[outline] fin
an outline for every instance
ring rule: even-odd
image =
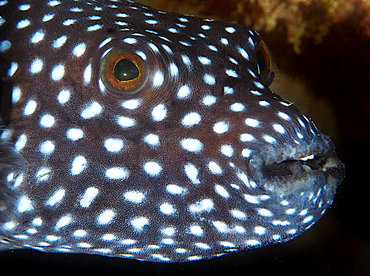
[[[23,158],[21,154],[14,149],[14,144],[10,142],[6,134],[10,132],[4,127],[4,125],[0,119],[0,251],[3,250],[14,248],[9,240],[7,240],[5,231],[2,224],[11,220],[14,213],[16,193],[14,190],[14,186],[18,185],[22,178],[22,175],[27,171],[28,165],[27,161]]]

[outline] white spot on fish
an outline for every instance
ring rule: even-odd
[[[87,236],[87,232],[85,230],[81,229],[80,229],[78,230],[77,230],[73,232],[73,236],[78,238],[82,238],[86,236]]]
[[[22,212],[30,211],[34,209],[32,202],[27,196],[22,196],[19,200],[17,205],[17,209],[19,213],[24,213]]]
[[[43,167],[39,169],[36,174],[36,179],[39,181],[45,181],[49,179],[51,175],[51,169],[46,167]]]
[[[195,165],[191,164],[192,163],[187,163],[184,167],[185,173],[187,177],[191,180],[193,184],[200,184],[200,180],[198,178],[198,174],[199,172]]]
[[[187,85],[183,85],[185,86],[180,87],[178,91],[177,96],[180,99],[184,99],[189,97],[191,92],[189,87]]]
[[[231,210],[230,211],[231,215],[236,218],[240,220],[245,220],[247,217],[247,215],[243,212],[239,210],[235,209]]]
[[[56,0],[50,0],[48,3],[49,6],[54,7],[61,4],[61,2]]]
[[[252,239],[250,239],[246,241],[246,245],[251,246],[256,246],[260,245],[260,242],[258,240]]]
[[[225,222],[221,221],[213,221],[212,223],[217,230],[222,233],[226,233],[229,232],[229,228],[227,224]]]
[[[213,131],[218,134],[222,134],[228,131],[229,130],[229,126],[228,123],[224,122],[225,121],[222,121],[215,123],[213,127]]]
[[[143,202],[145,198],[145,197],[144,193],[136,191],[130,191],[123,194],[123,195],[125,199],[133,203],[134,203],[138,204]]]
[[[243,104],[239,103],[235,103],[231,105],[230,108],[232,111],[236,112],[240,112],[244,110],[245,108],[245,106]]]
[[[115,167],[113,168],[107,169],[106,172],[105,176],[110,179],[127,179],[129,174],[127,170],[121,167]]]
[[[212,161],[208,163],[208,167],[211,172],[211,173],[216,174],[222,174],[222,170],[220,166],[215,162]]]
[[[288,120],[286,121],[290,120],[290,116],[287,114],[283,112],[279,111],[278,114],[278,116],[285,120]]]
[[[259,125],[259,121],[255,119],[249,118],[248,117],[245,121],[246,125],[247,125],[251,127],[258,127]]]
[[[15,86],[14,88],[13,86],[12,95],[12,104],[14,104],[18,102],[21,96],[21,91],[19,87]]]
[[[199,113],[195,112],[191,112],[184,116],[182,123],[185,126],[190,127],[194,125],[199,124],[201,117]]]
[[[27,19],[26,19],[19,21],[16,26],[17,29],[22,29],[30,25],[31,22]]]
[[[18,68],[18,63],[14,62],[13,63],[12,61],[9,69],[7,73],[9,77],[12,77],[14,75]],[[0,47],[1,49],[1,45]]]
[[[80,200],[80,203],[81,207],[87,208],[91,205],[93,201],[96,197],[97,196],[99,191],[97,188],[93,187],[90,187],[86,189],[84,194],[83,195]]]
[[[225,198],[229,198],[230,195],[226,189],[222,186],[218,184],[216,186],[215,184],[215,189],[216,193]]]
[[[270,210],[264,208],[260,208],[258,209],[257,210],[259,215],[267,217],[269,217],[273,216],[273,215]]]
[[[38,30],[40,31],[35,32],[31,39],[31,43],[35,44],[43,40],[44,39],[44,35],[45,35],[43,31],[42,30]]]
[[[106,234],[102,236],[102,240],[108,241],[112,241],[116,238],[115,235],[111,234]]]
[[[84,43],[80,43],[78,44],[73,48],[72,52],[74,56],[78,57],[82,56],[85,52],[86,48],[86,44]]]
[[[71,170],[71,174],[73,175],[77,175],[81,173],[82,173],[83,170],[86,169],[87,165],[87,161],[85,157],[81,155],[80,155],[76,157],[75,157],[72,163]]]
[[[5,41],[1,41],[0,44],[0,52],[3,53],[7,52],[11,47],[11,42],[7,40],[3,40]]]
[[[162,167],[158,163],[153,161],[150,161],[144,164],[144,169],[147,174],[154,177],[155,176],[156,176],[162,171]]]
[[[189,57],[185,55],[180,56],[182,57],[182,60],[184,64],[188,67],[189,67],[191,66],[191,62]]]
[[[196,236],[202,236],[203,234],[203,229],[198,225],[192,225],[191,227],[190,225],[189,231],[190,229],[190,233]]]
[[[169,68],[169,70],[172,76],[174,77],[178,76],[178,71],[179,71],[177,66],[173,63],[170,63]]]
[[[33,100],[29,100],[26,105],[25,105],[23,114],[26,116],[28,116],[34,113],[37,107],[37,102]]]
[[[49,198],[45,204],[51,206],[53,206],[61,202],[65,195],[65,190],[61,188],[62,189],[59,189]]]
[[[184,139],[180,141],[182,148],[188,151],[197,153],[201,151],[203,147],[203,144],[197,139],[187,138],[189,139]]]
[[[144,227],[145,226],[149,224],[149,220],[145,217],[138,217],[136,218],[131,220],[130,222],[132,226],[133,226],[135,230],[140,231],[142,231]]]
[[[271,143],[275,143],[276,141],[276,139],[268,135],[264,135],[263,138],[266,142]]]
[[[69,214],[62,216],[57,222],[55,228],[55,230],[58,230],[71,223],[72,221],[72,216]]]
[[[46,114],[42,116],[40,120],[40,125],[45,128],[49,128],[53,126],[54,126],[55,121],[54,117],[49,114]]]
[[[266,232],[266,228],[260,226],[256,226],[254,229],[254,232],[259,235],[264,235]]]
[[[208,95],[204,97],[202,101],[203,104],[207,106],[210,106],[214,104],[215,102],[216,104],[216,97],[209,95]]]
[[[249,55],[246,51],[246,50],[240,47],[238,47],[238,51],[241,55],[242,57],[248,60],[249,60]]]
[[[264,106],[268,106],[271,104],[266,101],[261,101],[260,100],[259,105]]]
[[[85,85],[89,84],[91,80],[92,74],[92,70],[91,72],[92,68],[90,63],[87,67],[86,65],[86,68],[85,68],[83,76],[84,82]]]
[[[165,105],[164,104],[160,104],[153,108],[151,115],[152,114],[153,121],[161,121],[165,118],[166,118],[167,113],[167,109]]]
[[[195,243],[194,245],[202,249],[207,250],[212,248],[207,244],[198,242],[199,243]]]
[[[260,203],[257,197],[252,195],[244,194],[244,198],[250,203],[254,204],[258,204]]]
[[[29,5],[31,4],[21,4],[23,5],[19,5],[18,8],[20,11],[24,11],[29,10],[31,6]]]
[[[58,38],[59,39],[54,40],[53,45],[53,47],[57,49],[63,46],[67,40],[67,36],[65,35],[62,36]]]
[[[118,152],[123,148],[124,144],[122,139],[114,138],[109,138],[104,141],[104,147],[110,152]]]
[[[199,56],[198,59],[201,64],[205,65],[209,65],[211,64],[211,60],[208,58],[203,56]]]
[[[173,205],[169,203],[164,203],[160,205],[160,210],[163,214],[167,215],[171,215],[175,213],[176,211]]]
[[[130,38],[127,38],[123,39],[123,42],[130,44],[136,44],[137,43],[137,39],[129,37]]]
[[[81,113],[81,117],[85,119],[90,119],[98,115],[102,112],[103,108],[102,107],[99,103],[95,102],[92,102],[91,104],[84,109]]]
[[[73,141],[76,141],[82,138],[83,138],[84,134],[84,133],[81,129],[77,128],[73,128],[69,129],[66,133],[67,138]]]
[[[106,209],[108,210],[105,210],[99,215],[97,220],[99,224],[106,224],[111,223],[116,215],[115,211],[110,209]]]
[[[74,24],[77,20],[75,19],[69,19],[65,20],[62,24],[65,26],[69,26]]]
[[[254,138],[251,134],[245,133],[240,135],[240,140],[243,142],[249,142],[254,140]]]
[[[54,142],[48,140],[41,143],[40,148],[40,152],[45,155],[50,154],[54,151],[55,147]]]
[[[45,14],[42,19],[43,22],[47,22],[54,18],[55,14]]]
[[[236,32],[236,31],[234,27],[226,27],[225,29],[227,32],[232,34],[232,33]]]
[[[160,71],[156,71],[158,72],[155,72],[153,79],[153,84],[156,88],[157,87],[162,85],[164,80],[164,76],[162,72]]]
[[[149,134],[144,137],[144,142],[151,146],[158,146],[159,144],[159,136],[155,134]]]
[[[127,109],[132,110],[133,110],[139,107],[140,105],[140,100],[136,99],[130,99],[132,100],[127,100],[122,103],[121,106]]]
[[[193,204],[190,204],[189,209],[190,212],[195,214],[196,213],[208,212],[208,213],[213,209],[214,205],[213,201],[210,199],[204,199],[200,201]]]
[[[230,145],[222,145],[220,149],[221,153],[228,157],[232,157],[234,152],[233,147]]]
[[[214,85],[216,82],[216,80],[214,76],[209,74],[205,74],[203,78],[204,82],[209,85]]]
[[[43,61],[39,58],[35,58],[32,62],[30,67],[30,71],[32,74],[36,74],[40,72],[41,72],[41,71],[43,67]]]
[[[231,69],[227,69],[225,72],[228,76],[236,78],[239,77],[239,76],[236,71]]]
[[[62,79],[64,75],[65,71],[64,66],[63,64],[58,64],[60,65],[55,66],[52,71],[51,76],[51,77],[54,81],[58,81]]]
[[[279,124],[274,124],[273,127],[276,131],[282,134],[286,133],[285,132],[285,129]]]
[[[166,190],[171,194],[176,195],[180,195],[184,193],[185,193],[186,189],[183,188],[179,186],[174,184],[171,184],[166,186]]]
[[[134,119],[122,116],[121,116],[119,117],[118,118],[117,122],[122,128],[126,128],[134,126],[136,123]]]

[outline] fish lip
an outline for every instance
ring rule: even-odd
[[[257,186],[278,196],[288,196],[294,193],[299,193],[314,189],[314,186],[318,188],[325,186],[332,191],[333,196],[335,193],[336,187],[341,183],[344,178],[345,170],[344,164],[340,161],[336,155],[334,144],[328,136],[321,134],[309,142],[303,142],[297,145],[286,145],[278,147],[268,146],[250,159],[247,163],[247,169]]]

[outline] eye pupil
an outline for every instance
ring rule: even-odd
[[[257,61],[259,65],[261,73],[262,72],[265,70],[267,70],[266,59],[266,58],[263,52],[261,51],[257,51]]]
[[[114,68],[114,74],[117,79],[121,81],[127,81],[136,79],[140,75],[139,70],[137,66],[131,61],[127,59],[122,59],[118,62],[117,62]]]

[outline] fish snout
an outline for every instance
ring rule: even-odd
[[[345,170],[344,166],[338,158],[336,154],[334,144],[328,136],[321,134],[311,141],[292,146],[292,145],[267,146],[258,153],[252,156],[247,162],[247,168],[251,177],[256,183],[260,187],[279,196],[288,196],[292,194],[298,195],[302,192],[321,189],[323,186],[325,190],[330,191],[327,196],[331,201],[334,196],[336,188],[344,178]]]

